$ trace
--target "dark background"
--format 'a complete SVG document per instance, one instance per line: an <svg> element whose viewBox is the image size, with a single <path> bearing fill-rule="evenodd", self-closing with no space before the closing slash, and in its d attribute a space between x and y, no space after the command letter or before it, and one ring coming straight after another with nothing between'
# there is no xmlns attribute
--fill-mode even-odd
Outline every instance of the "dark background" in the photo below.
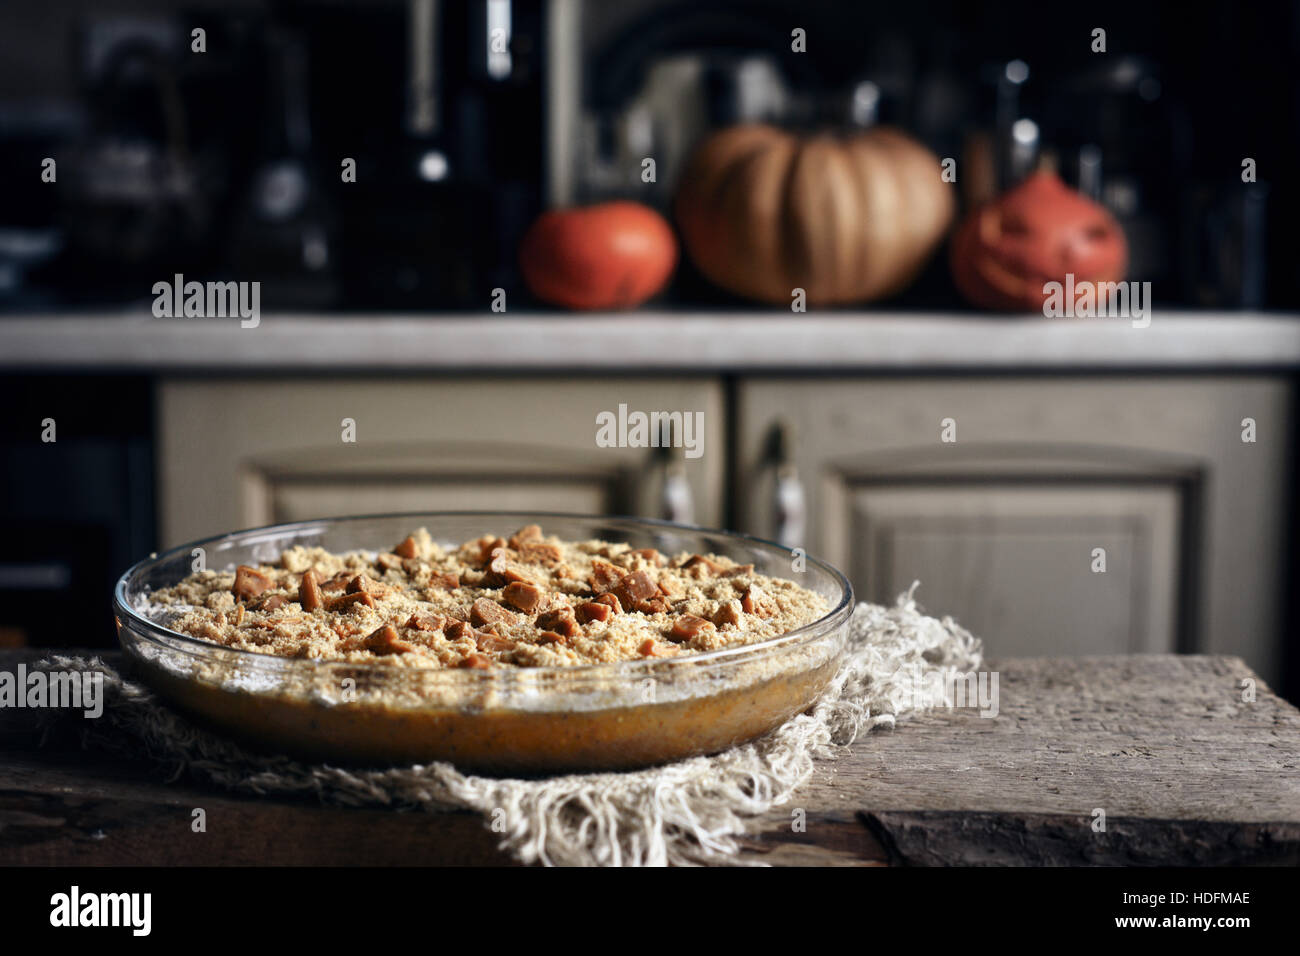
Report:
<svg viewBox="0 0 1300 956"><path fill-rule="evenodd" d="M487 0L441 2L435 48L439 129L420 136L407 129L406 5L392 2L238 2L207 6L128 0L7 3L0 12L0 260L9 260L10 281L0 283L0 310L145 301L148 283L176 271L263 281L263 306L296 309L485 309L495 286L525 297L515 258L518 241L536 213L549 203L548 169L560 161L572 165L578 200L624 195L667 208L673 184L593 183L583 155L552 156L547 144L549 55L549 19L537 0L512 3L511 74L492 78L484 62ZM770 117L794 126L843 126L846 97L866 80L880 92L879 120L902 125L941 155L960 158L971 132L996 126L997 76L1015 58L1030 67L1013 112L1038 123L1041 145L1074 180L1080 147L1098 146L1103 157L1101 198L1121 217L1133 250L1133 278L1153 280L1157 302L1191 308L1295 308L1300 298L1292 267L1297 247L1288 214L1298 203L1290 167L1300 148L1300 97L1293 63L1300 52L1300 7L1293 3L975 3L932 0L896 3L635 0L582 6L580 107L598 152L611 150L611 127L643 88L655 64L675 55L698 55L725 84L728 64L741 57L766 58L798 105ZM964 308L937 256L936 267L887 307ZM740 305L684 269L665 298L668 305ZM446 178L432 183L417 176L419 158L432 149L446 159ZM45 155L59 160L60 188L41 186L36 173ZM725 89L702 109L716 122L729 120ZM338 165L344 155L358 160L358 183L342 185ZM1240 161L1257 160L1259 183L1243 190ZM208 53L190 53L189 30L206 28ZM790 29L807 30L808 53L790 53ZM1089 51L1094 27L1107 30L1107 53ZM151 169L137 182L128 172L134 161ZM183 175L166 175L183 149ZM291 211L267 218L277 199ZM274 178L288 162L293 179Z"/></svg>

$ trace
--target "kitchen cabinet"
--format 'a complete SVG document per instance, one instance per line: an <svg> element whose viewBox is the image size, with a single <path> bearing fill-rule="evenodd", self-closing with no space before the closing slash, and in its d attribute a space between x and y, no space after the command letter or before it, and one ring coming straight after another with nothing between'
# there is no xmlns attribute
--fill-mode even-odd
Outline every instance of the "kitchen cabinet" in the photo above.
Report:
<svg viewBox="0 0 1300 956"><path fill-rule="evenodd" d="M427 510L532 510L665 516L664 497L671 497L677 517L715 526L722 524L725 432L722 385L707 378L563 378L551 374L516 378L328 379L171 379L160 382L157 395L161 536L164 547L229 530L277 522L351 514ZM678 411L703 417L700 454L689 457L682 448L600 447L596 442L598 413L617 414L620 404L635 412Z"/></svg>
<svg viewBox="0 0 1300 956"><path fill-rule="evenodd" d="M695 522L777 538L777 472L783 474L789 542L844 568L861 599L887 603L919 579L918 599L929 612L954 617L984 639L992 655L1052 655L1186 651L1238 654L1269 681L1280 673L1294 395L1289 378L1268 375L918 376L740 375L729 383L711 376L567 376L551 372L494 376L211 378L162 380L156 397L161 543L167 546L240 527L341 514L412 510L545 510L663 515L668 470L688 492ZM597 444L597 414L630 410L700 412L704 422L702 455ZM343 441L344 419L355 423L355 442ZM1252 420L1254 441L1243 441L1244 418ZM789 492L801 487L805 520Z"/></svg>
<svg viewBox="0 0 1300 956"><path fill-rule="evenodd" d="M856 379L752 378L737 389L737 487L741 526L757 534L773 534L777 463L771 450L783 445L789 458L784 475L798 474L808 509L802 546L846 569L860 598L887 603L919 578L918 600L933 614L953 616L984 639L991 654L1062 655L1179 650L1239 654L1268 677L1277 673L1287 506L1288 446L1294 429L1291 388L1285 380L1261 376L1034 378L973 377ZM1243 441L1243 419L1254 420L1254 442Z"/></svg>

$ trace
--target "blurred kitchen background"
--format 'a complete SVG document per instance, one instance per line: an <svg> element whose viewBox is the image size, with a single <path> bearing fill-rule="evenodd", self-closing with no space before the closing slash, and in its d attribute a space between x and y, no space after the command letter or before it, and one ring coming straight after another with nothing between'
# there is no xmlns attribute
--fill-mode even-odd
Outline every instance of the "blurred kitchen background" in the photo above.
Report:
<svg viewBox="0 0 1300 956"><path fill-rule="evenodd" d="M921 603L974 629L994 654L1237 653L1294 700L1300 695L1294 466L1300 337L1294 161L1300 147L1300 3L831 2L827 0L431 0L180 3L158 0L12 1L0 8L0 502L0 645L111 646L108 589L127 565L153 550L243 526L337 514L426 509L506 508L650 514L752 532L806 548L845 568L862 598L887 602L919 578ZM740 123L769 123L798 140L826 128L846 137L894 126L924 158L895 159L877 145L858 170L894 177L896 205L830 192L815 201L861 212L862 262L894 261L868 295L820 261L843 251L832 234L793 247L794 226L770 238L813 295L807 314L771 299L744 233L768 202L798 215L785 180L764 181L739 163L691 164L697 148ZM1058 243L1153 289L1151 328L1116 319L1049 319L981 276L1038 263ZM705 412L705 452L595 446L595 415L619 408ZM154 318L152 286L179 273L188 280L260 282L260 326L219 318ZM524 242L544 211L618 200L649 206L665 222L566 220ZM677 202L686 188L717 202L691 224ZM958 176L925 211L918 207L947 158ZM978 226L984 209L1000 215L996 243ZM586 289L603 261L613 292ZM357 444L338 440L343 418L357 422ZM1061 182L1017 193L1046 169ZM965 224L975 247L952 245Z"/></svg>
<svg viewBox="0 0 1300 956"><path fill-rule="evenodd" d="M1150 280L1159 303L1200 308L1294 308L1300 299L1292 268L1297 246L1285 210L1296 208L1296 185L1281 173L1296 153L1300 108L1295 71L1300 16L1294 3L975 4L926 0L892 6L877 3L474 0L227 2L204 7L159 0L69 0L53 5L17 0L0 15L0 308L139 301L142 283L174 270L260 279L264 309L482 309L497 286L522 304L528 294L515 254L527 226L543 207L630 197L667 212L689 152L708 131L741 121L769 121L789 127L897 125L958 166L966 204L1014 184L1047 152L1066 181L1113 211L1130 241L1130 279ZM961 307L939 255L933 268L890 301L897 308ZM688 261L665 296L672 306L743 304L699 279ZM58 189L37 189L30 174L47 155L59 160ZM357 161L356 188L339 189L343 157ZM1256 159L1256 188L1242 190L1241 162ZM642 158L656 159L656 182L641 182ZM192 53L191 30L205 30L206 53ZM1106 53L1092 53L1095 28L1106 29ZM791 52L795 28L806 31L807 52ZM491 50L492 30L504 31L503 53Z"/></svg>

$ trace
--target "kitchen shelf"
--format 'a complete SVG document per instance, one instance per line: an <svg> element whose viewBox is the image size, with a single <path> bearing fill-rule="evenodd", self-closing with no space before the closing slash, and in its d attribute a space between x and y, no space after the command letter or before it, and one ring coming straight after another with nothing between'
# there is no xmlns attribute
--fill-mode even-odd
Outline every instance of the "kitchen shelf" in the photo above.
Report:
<svg viewBox="0 0 1300 956"><path fill-rule="evenodd" d="M8 370L233 371L393 370L398 371L530 370L769 371L824 369L851 371L1120 369L1181 370L1283 369L1300 367L1300 314L1165 312L1156 311L1148 327L1136 329L1128 319L1051 319L957 313L838 312L792 315L773 312L682 312L642 311L576 315L571 313L333 314L267 313L254 328L241 328L238 319L159 319L146 312L11 315L0 319L0 367Z"/></svg>

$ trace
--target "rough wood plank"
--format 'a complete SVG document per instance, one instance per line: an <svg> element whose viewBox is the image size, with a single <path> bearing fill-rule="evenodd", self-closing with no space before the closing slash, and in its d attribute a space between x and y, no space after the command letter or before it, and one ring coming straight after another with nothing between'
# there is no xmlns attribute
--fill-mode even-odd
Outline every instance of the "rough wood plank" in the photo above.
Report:
<svg viewBox="0 0 1300 956"><path fill-rule="evenodd" d="M383 865L387 866L460 865L510 865L514 862L497 848L497 840L478 815L469 813L430 814L373 809L325 807L313 802L231 796L208 789L160 783L139 766L115 764L89 754L62 765L35 755L0 753L0 863L7 865ZM204 809L206 832L196 833L192 828L194 808Z"/></svg>
<svg viewBox="0 0 1300 956"><path fill-rule="evenodd" d="M1091 820L1081 821L1077 815L935 812L890 812L863 814L864 823L881 841L890 864L925 865L1027 865L1171 866L1300 865L1300 823L1239 823L1107 817L1105 832L1092 830Z"/></svg>
<svg viewBox="0 0 1300 956"><path fill-rule="evenodd" d="M748 860L795 865L1006 863L1300 863L1300 713L1258 682L1254 703L1243 702L1241 682L1255 676L1234 657L1158 657L1010 660L992 665L999 673L999 717L987 720L971 710L930 713L860 740L839 760L823 761L792 803L757 820L746 843ZM188 785L165 784L142 767L79 751L37 749L19 729L21 712L0 712L0 863L332 863L409 864L507 862L478 818L468 814L441 815L327 808L306 801L235 796ZM208 811L208 834L192 834L190 812L197 805ZM0 651L0 670L34 655ZM1106 810L1106 832L1093 831L1095 807ZM802 810L802 832L792 827L796 810Z"/></svg>
<svg viewBox="0 0 1300 956"><path fill-rule="evenodd" d="M859 815L894 863L1024 862L1029 863L1300 863L1300 711L1278 698L1236 657L1164 656L1009 660L989 665L999 672L999 715L989 720L972 710L932 712L856 742L851 758L822 763L794 803L809 808L809 838L821 816ZM766 815L755 828L761 842L784 844L790 841L790 807ZM1242 701L1242 681L1256 680L1254 703ZM1107 832L1093 831L1095 809L1105 810Z"/></svg>

